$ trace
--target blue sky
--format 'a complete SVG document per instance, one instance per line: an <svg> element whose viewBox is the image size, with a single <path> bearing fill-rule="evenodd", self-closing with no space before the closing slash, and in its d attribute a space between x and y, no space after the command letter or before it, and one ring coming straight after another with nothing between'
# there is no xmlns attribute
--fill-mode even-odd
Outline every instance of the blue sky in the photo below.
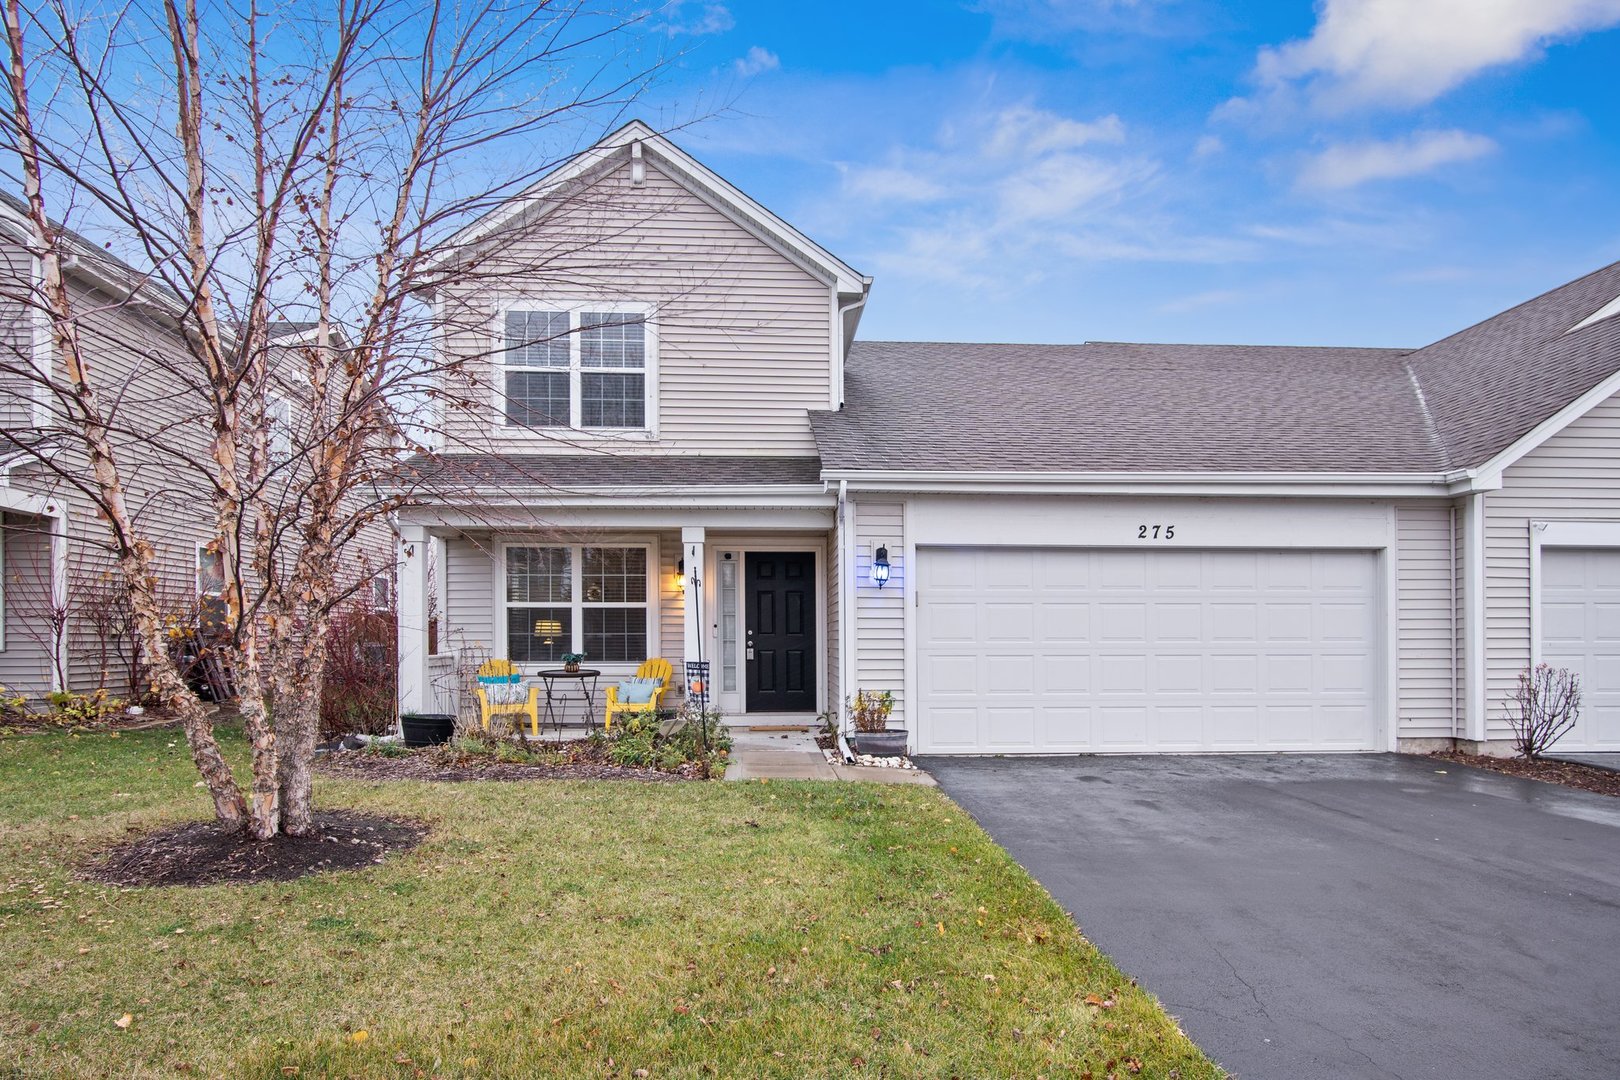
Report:
<svg viewBox="0 0 1620 1080"><path fill-rule="evenodd" d="M1232 4L1201 0L972 0L962 3L784 3L771 0L684 0L661 11L658 27L680 59L640 111L657 124L713 113L676 141L876 281L860 334L867 338L1036 341L1122 340L1419 346L1620 257L1620 0L1330 0Z"/></svg>

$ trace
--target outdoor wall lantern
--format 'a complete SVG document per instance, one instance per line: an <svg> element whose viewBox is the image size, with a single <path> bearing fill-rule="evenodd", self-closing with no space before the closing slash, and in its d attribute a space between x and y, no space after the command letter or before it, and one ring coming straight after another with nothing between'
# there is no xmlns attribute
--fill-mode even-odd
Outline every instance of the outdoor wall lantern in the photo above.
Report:
<svg viewBox="0 0 1620 1080"><path fill-rule="evenodd" d="M890 565L887 546L881 545L875 550L871 571L871 576L873 580L880 589L888 582L890 574Z"/></svg>
<svg viewBox="0 0 1620 1080"><path fill-rule="evenodd" d="M685 569L684 558L678 559L675 577L676 590L684 593L687 583Z"/></svg>
<svg viewBox="0 0 1620 1080"><path fill-rule="evenodd" d="M535 623L534 628L535 635L542 638L543 643L546 647L553 645L556 637L560 636L562 629L561 621L553 620L540 620Z"/></svg>

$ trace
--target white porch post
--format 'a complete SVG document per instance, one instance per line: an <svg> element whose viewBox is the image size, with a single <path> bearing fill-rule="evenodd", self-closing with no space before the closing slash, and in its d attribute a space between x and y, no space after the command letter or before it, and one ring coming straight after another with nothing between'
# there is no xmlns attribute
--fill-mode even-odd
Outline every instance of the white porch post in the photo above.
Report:
<svg viewBox="0 0 1620 1080"><path fill-rule="evenodd" d="M428 568L430 540L425 526L402 523L399 527L397 604L399 672L399 707L401 712L426 712L432 706L433 698L428 681Z"/></svg>
<svg viewBox="0 0 1620 1080"><path fill-rule="evenodd" d="M684 660L697 661L706 658L703 646L702 602L704 582L705 527L683 527L681 532L686 578L686 585L683 600L684 640ZM684 667L680 674L685 687Z"/></svg>
<svg viewBox="0 0 1620 1080"><path fill-rule="evenodd" d="M50 523L51 599L53 613L64 610L69 602L68 590L69 558L66 507L61 507L48 519ZM69 668L68 647L69 623L63 619L60 632L52 646L54 651L51 677L53 689L60 691L70 690L71 674Z"/></svg>

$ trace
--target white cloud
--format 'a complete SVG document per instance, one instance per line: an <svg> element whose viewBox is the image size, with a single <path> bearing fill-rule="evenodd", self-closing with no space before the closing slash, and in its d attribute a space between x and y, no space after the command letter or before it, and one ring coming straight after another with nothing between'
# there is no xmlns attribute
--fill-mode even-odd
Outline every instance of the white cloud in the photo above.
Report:
<svg viewBox="0 0 1620 1080"><path fill-rule="evenodd" d="M766 71L779 69L780 65L779 56L758 45L749 48L745 56L735 60L732 65L737 74L744 77L751 77Z"/></svg>
<svg viewBox="0 0 1620 1080"><path fill-rule="evenodd" d="M665 29L670 35L687 34L699 36L722 33L735 27L735 18L724 3L707 3L693 4L685 0L669 0L662 9L665 20Z"/></svg>
<svg viewBox="0 0 1620 1080"><path fill-rule="evenodd" d="M920 172L901 165L878 165L874 166L844 166L844 190L851 196L876 203L899 202L926 202L942 198L947 190L937 181Z"/></svg>
<svg viewBox="0 0 1620 1080"><path fill-rule="evenodd" d="M1224 152L1226 148L1224 141L1218 136L1206 134L1198 139L1193 149L1192 156L1194 160L1201 161L1217 156Z"/></svg>
<svg viewBox="0 0 1620 1080"><path fill-rule="evenodd" d="M1110 114L1093 121L1079 121L1027 105L1018 105L1001 110L995 117L989 137L984 146L984 152L990 156L1003 158L1017 154L1042 153L1076 149L1093 142L1120 143L1125 140L1125 126L1117 115Z"/></svg>
<svg viewBox="0 0 1620 1080"><path fill-rule="evenodd" d="M1331 146L1310 158L1300 173L1300 187L1318 190L1345 189L1376 180L1395 179L1423 174L1444 165L1473 160L1494 152L1498 147L1493 140L1478 134L1452 129L1418 132L1392 140L1349 143Z"/></svg>
<svg viewBox="0 0 1620 1080"><path fill-rule="evenodd" d="M1367 104L1406 106L1425 104L1484 70L1530 58L1549 43L1620 24L1620 0L1320 0L1318 21L1310 37L1261 50L1254 73L1263 87L1274 96L1302 87L1315 103L1338 109Z"/></svg>

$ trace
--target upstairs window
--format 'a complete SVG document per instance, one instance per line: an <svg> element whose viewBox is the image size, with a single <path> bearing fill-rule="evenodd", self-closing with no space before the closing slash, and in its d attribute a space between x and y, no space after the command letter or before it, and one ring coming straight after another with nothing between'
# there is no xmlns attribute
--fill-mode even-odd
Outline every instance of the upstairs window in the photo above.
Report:
<svg viewBox="0 0 1620 1080"><path fill-rule="evenodd" d="M512 309L504 312L503 383L503 422L514 427L625 431L644 430L648 427L647 328L642 312L581 310Z"/></svg>

